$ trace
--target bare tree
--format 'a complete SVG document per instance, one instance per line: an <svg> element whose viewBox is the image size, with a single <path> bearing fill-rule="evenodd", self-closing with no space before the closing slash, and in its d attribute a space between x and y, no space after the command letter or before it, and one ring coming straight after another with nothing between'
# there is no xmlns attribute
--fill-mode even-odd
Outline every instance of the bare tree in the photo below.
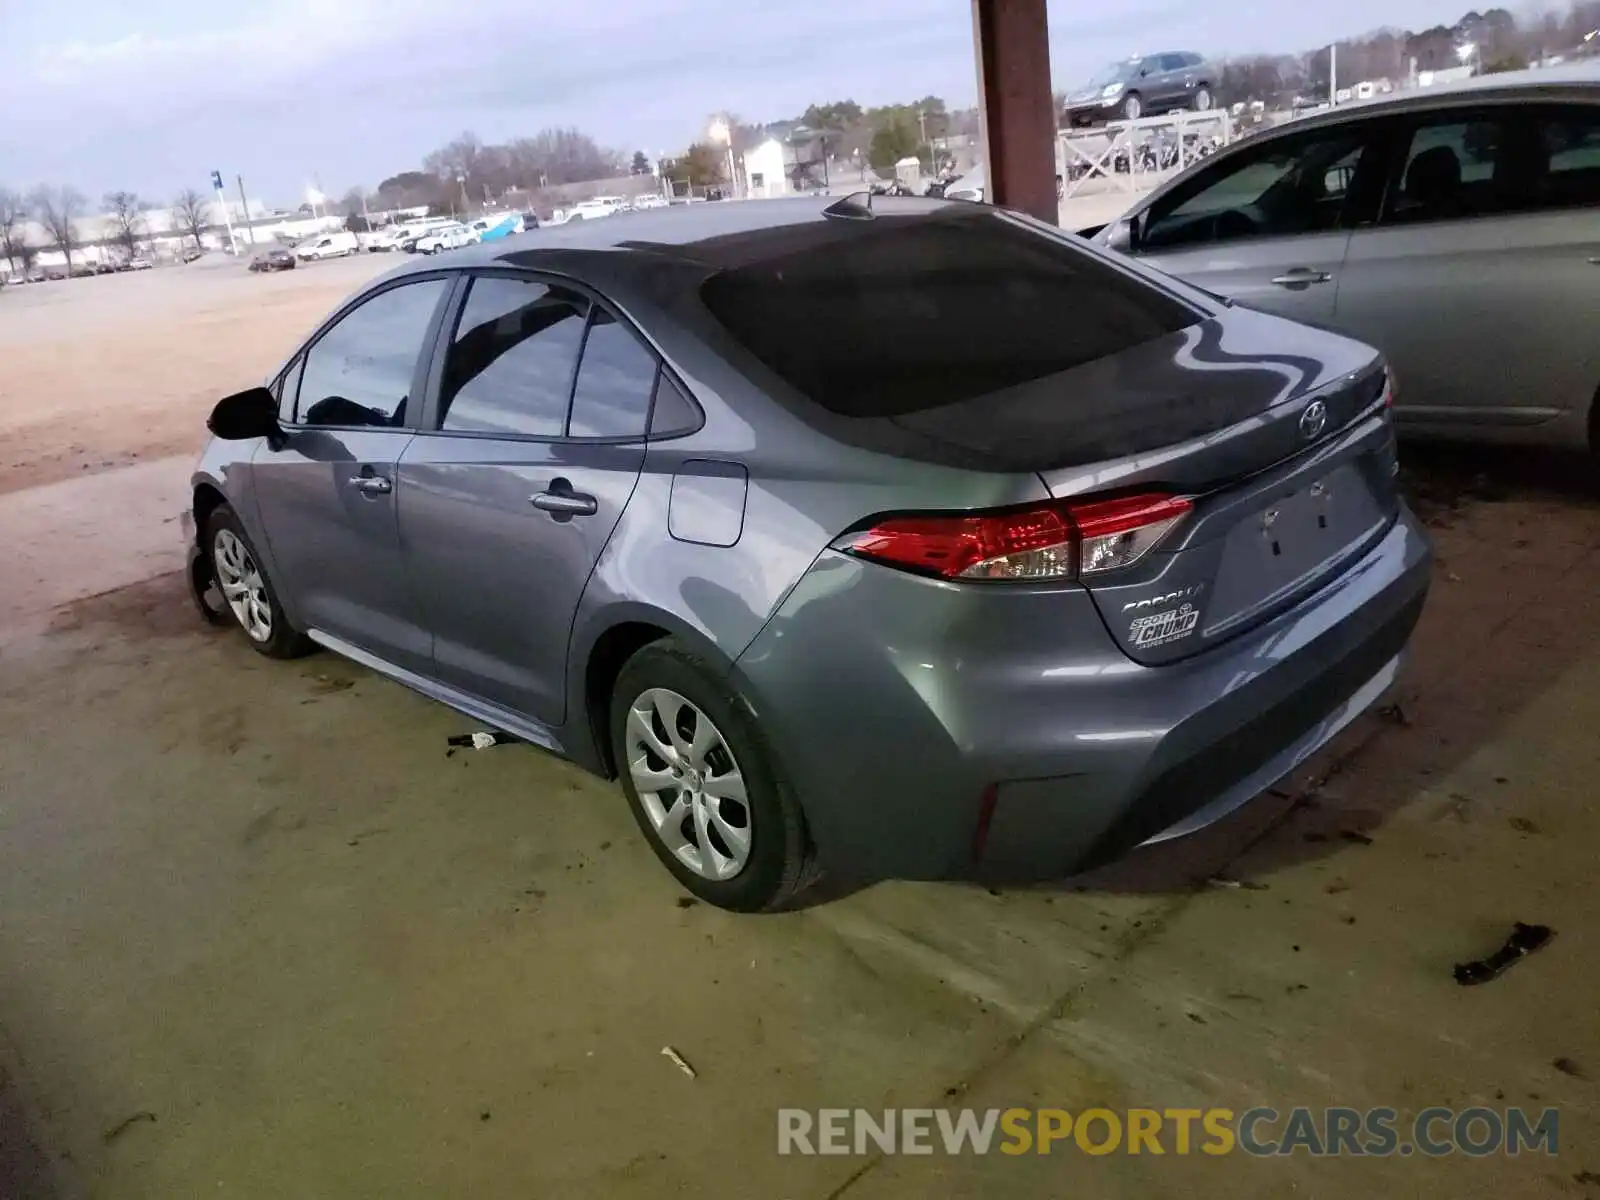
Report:
<svg viewBox="0 0 1600 1200"><path fill-rule="evenodd" d="M177 229L193 239L197 250L202 250L201 235L209 228L209 202L201 193L192 188L187 188L178 195L174 202L174 219Z"/></svg>
<svg viewBox="0 0 1600 1200"><path fill-rule="evenodd" d="M70 274L74 252L80 245L75 223L81 214L85 201L81 193L69 186L53 187L42 185L32 192L29 198L30 208L48 235L49 243L62 253Z"/></svg>
<svg viewBox="0 0 1600 1200"><path fill-rule="evenodd" d="M116 191L105 195L104 203L112 219L113 229L111 241L122 249L126 256L131 259L137 254L146 236L145 215L147 207L134 192Z"/></svg>
<svg viewBox="0 0 1600 1200"><path fill-rule="evenodd" d="M36 252L27 240L26 227L28 212L24 200L17 192L0 188L0 252L6 259L13 275L18 274L19 263L23 276L29 272Z"/></svg>

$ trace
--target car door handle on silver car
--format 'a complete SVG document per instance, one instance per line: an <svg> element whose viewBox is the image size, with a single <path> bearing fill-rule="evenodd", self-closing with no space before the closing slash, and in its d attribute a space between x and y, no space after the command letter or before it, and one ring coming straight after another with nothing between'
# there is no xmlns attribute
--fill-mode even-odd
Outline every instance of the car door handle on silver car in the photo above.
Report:
<svg viewBox="0 0 1600 1200"><path fill-rule="evenodd" d="M1271 278L1273 284L1288 288L1301 288L1331 281L1332 276L1329 272L1304 268L1294 268Z"/></svg>
<svg viewBox="0 0 1600 1200"><path fill-rule="evenodd" d="M1303 268L1294 268L1271 278L1273 284L1288 288L1302 288L1310 285L1329 282L1332 278L1329 272Z"/></svg>
<svg viewBox="0 0 1600 1200"><path fill-rule="evenodd" d="M388 478L372 475L359 475L352 477L349 481L351 485L364 494L369 495L382 495L389 494L392 490L392 483Z"/></svg>
<svg viewBox="0 0 1600 1200"><path fill-rule="evenodd" d="M529 499L533 506L557 516L594 515L598 506L595 496L574 492L566 479L558 478L553 480L548 490L534 495Z"/></svg>

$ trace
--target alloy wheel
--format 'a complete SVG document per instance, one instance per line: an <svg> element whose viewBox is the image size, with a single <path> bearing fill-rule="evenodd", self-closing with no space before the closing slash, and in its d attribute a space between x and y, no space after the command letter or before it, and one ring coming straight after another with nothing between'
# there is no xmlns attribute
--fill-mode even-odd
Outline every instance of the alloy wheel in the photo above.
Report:
<svg viewBox="0 0 1600 1200"><path fill-rule="evenodd" d="M752 843L752 814L741 770L723 734L701 708L674 691L655 687L640 694L629 707L624 739L629 772L641 805L662 845L689 870L710 881L725 881L737 876L749 861Z"/></svg>
<svg viewBox="0 0 1600 1200"><path fill-rule="evenodd" d="M235 533L228 529L221 529L216 534L213 545L213 558L218 585L240 625L254 641L264 643L271 639L273 630L273 614L264 579L249 550Z"/></svg>

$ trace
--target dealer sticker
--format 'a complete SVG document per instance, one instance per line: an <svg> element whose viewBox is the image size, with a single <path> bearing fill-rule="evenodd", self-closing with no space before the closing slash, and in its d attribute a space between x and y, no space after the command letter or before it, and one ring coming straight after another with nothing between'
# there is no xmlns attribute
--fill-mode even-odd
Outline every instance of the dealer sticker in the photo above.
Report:
<svg viewBox="0 0 1600 1200"><path fill-rule="evenodd" d="M1193 605L1186 603L1175 608L1137 618L1130 624L1130 644L1137 649L1149 649L1184 638L1192 634L1198 623L1199 614Z"/></svg>

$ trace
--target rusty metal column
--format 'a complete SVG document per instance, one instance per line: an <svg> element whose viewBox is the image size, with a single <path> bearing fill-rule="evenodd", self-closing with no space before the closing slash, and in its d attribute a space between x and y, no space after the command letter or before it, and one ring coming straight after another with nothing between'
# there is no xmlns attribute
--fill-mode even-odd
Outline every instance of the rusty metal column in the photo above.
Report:
<svg viewBox="0 0 1600 1200"><path fill-rule="evenodd" d="M1056 115L1051 87L1046 0L972 0L989 200L1021 210L1053 224L1058 223L1059 213L1055 187Z"/></svg>

